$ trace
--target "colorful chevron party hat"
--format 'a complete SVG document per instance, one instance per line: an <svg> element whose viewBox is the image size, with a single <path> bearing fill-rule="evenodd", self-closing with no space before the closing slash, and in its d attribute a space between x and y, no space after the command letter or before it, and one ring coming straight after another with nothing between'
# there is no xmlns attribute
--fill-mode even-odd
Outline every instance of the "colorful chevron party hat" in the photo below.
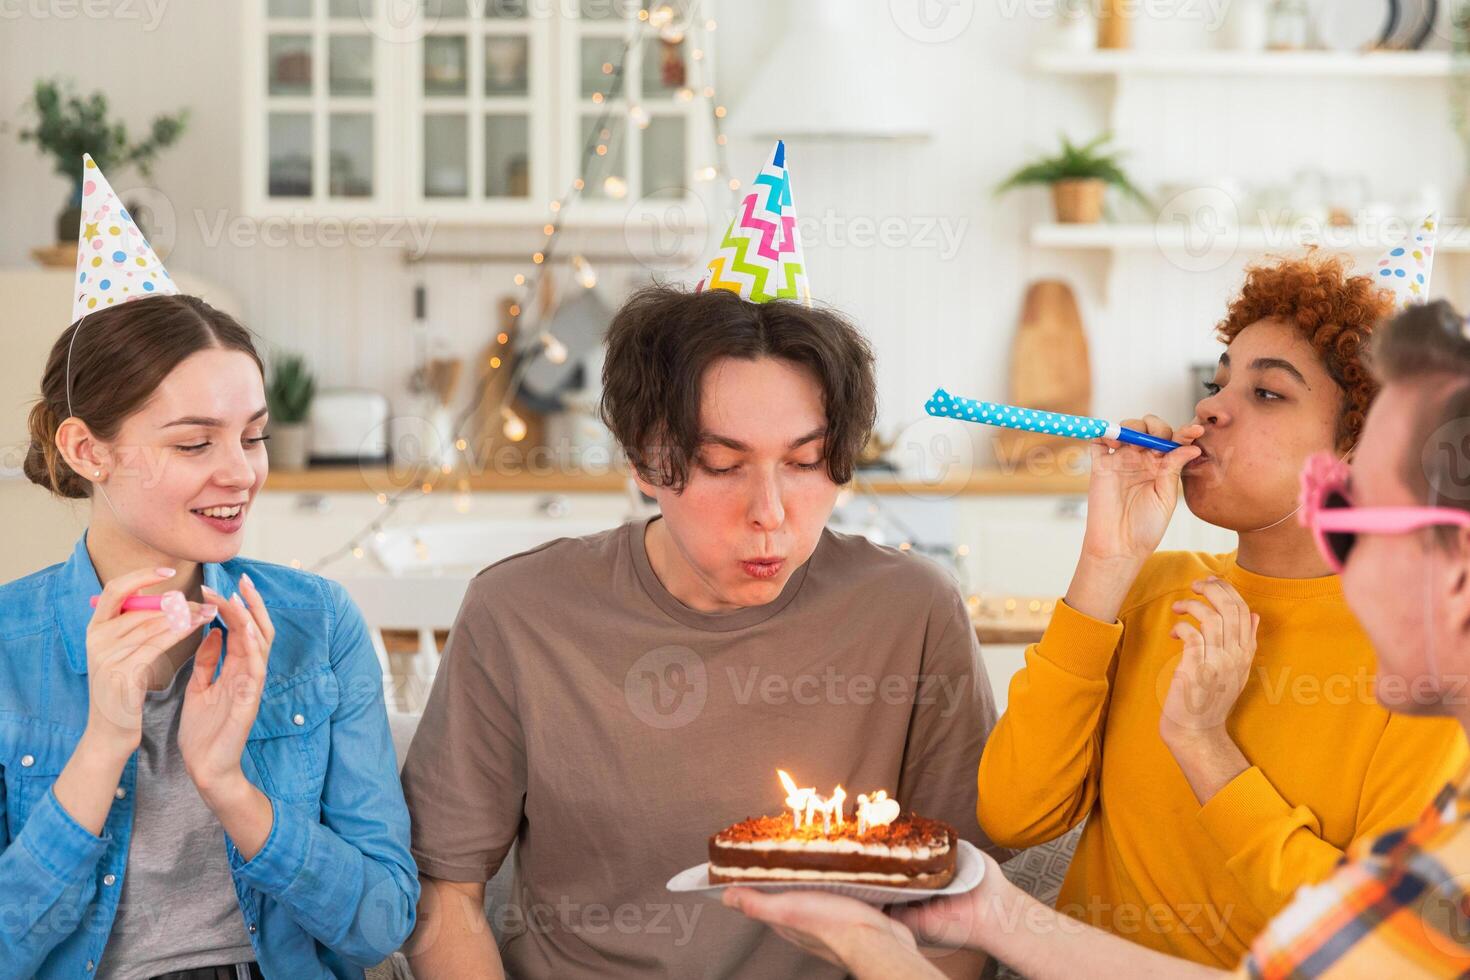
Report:
<svg viewBox="0 0 1470 980"><path fill-rule="evenodd" d="M1432 212L1419 226L1409 233L1404 242L1390 249L1378 262L1373 272L1375 282L1394 293L1397 310L1402 310L1414 304L1426 302L1432 273L1438 226L1438 214Z"/></svg>
<svg viewBox="0 0 1470 980"><path fill-rule="evenodd" d="M72 317L75 321L98 309L154 295L178 294L179 290L93 159L84 153L80 233L78 245L77 278Z"/></svg>
<svg viewBox="0 0 1470 980"><path fill-rule="evenodd" d="M761 170L727 230L719 247L696 291L719 289L734 292L751 302L763 303L778 299L793 299L811 306L811 297L793 202L790 179L785 163L785 142L778 141L767 164Z"/></svg>

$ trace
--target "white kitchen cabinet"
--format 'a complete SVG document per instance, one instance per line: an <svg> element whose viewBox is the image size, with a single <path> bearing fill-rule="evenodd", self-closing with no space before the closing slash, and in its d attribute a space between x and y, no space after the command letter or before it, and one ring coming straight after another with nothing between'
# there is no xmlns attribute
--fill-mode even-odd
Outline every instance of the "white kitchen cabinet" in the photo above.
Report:
<svg viewBox="0 0 1470 980"><path fill-rule="evenodd" d="M397 169L392 151L399 85L386 12L380 2L349 0L252 0L240 6L244 19L245 70L242 85L243 200L252 215L387 215L393 206Z"/></svg>
<svg viewBox="0 0 1470 980"><path fill-rule="evenodd" d="M407 165L404 193L409 213L454 219L469 214L533 221L543 214L553 192L552 127L557 115L552 70L554 30L549 17L531 15L527 2L476 0L430 0L423 7L422 37L404 48L410 53L411 75L404 82L403 131L400 145Z"/></svg>
<svg viewBox="0 0 1470 980"><path fill-rule="evenodd" d="M421 0L248 0L242 5L246 71L243 82L243 200L253 217L430 220L461 223L541 224L551 217L547 207L580 179L585 183L574 218L580 223L637 225L639 211L695 201L693 170L710 162L693 148L714 145L707 88L713 78L702 27L712 5L704 1L682 35L663 36L650 22L650 0ZM621 81L608 69L624 61L624 46L630 47Z"/></svg>
<svg viewBox="0 0 1470 980"><path fill-rule="evenodd" d="M373 494L352 492L325 493L265 492L257 495L247 527L242 555L282 564L298 562L333 578L384 572L370 554L370 542L361 558L346 554L320 570L313 567L385 513ZM609 528L623 522L630 513L630 498L622 494L584 493L561 495L492 492L460 494L443 492L415 497L396 508L384 523L385 529L449 523L518 520L544 523L548 539L556 537L555 522L559 519L579 529L598 522ZM546 504L554 502L550 515Z"/></svg>

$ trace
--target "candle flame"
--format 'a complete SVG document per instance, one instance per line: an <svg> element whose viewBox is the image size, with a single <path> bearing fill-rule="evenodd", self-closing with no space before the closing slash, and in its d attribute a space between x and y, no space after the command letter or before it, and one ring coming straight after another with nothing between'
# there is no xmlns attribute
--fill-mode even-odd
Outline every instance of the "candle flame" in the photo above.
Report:
<svg viewBox="0 0 1470 980"><path fill-rule="evenodd" d="M871 796L860 794L857 800L858 834L865 833L870 827L887 825L897 818L900 811L897 801L888 798L885 790L880 789Z"/></svg>
<svg viewBox="0 0 1470 980"><path fill-rule="evenodd" d="M822 797L813 787L799 788L794 779L785 770L777 769L778 776L787 793L785 804L793 813L793 831L812 826L817 814L822 816L823 835L830 834L834 824L839 830L845 825L844 804L848 794L840 784L835 787L830 797ZM886 791L880 789L870 796L862 793L857 798L856 814L859 835L872 827L885 825L892 822L898 816L898 804L887 796Z"/></svg>
<svg viewBox="0 0 1470 980"><path fill-rule="evenodd" d="M801 829L804 813L807 824L810 824L813 811L813 805L817 797L814 788L798 788L790 775L783 770L778 769L778 775L786 789L788 794L784 802L793 812L793 831Z"/></svg>

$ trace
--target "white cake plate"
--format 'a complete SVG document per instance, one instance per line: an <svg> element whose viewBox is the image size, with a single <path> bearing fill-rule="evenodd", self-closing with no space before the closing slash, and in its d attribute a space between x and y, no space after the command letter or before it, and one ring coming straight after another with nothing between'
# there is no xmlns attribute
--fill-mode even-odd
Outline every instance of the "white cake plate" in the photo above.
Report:
<svg viewBox="0 0 1470 980"><path fill-rule="evenodd" d="M980 851L967 841L959 840L955 876L944 889L923 889L901 888L846 882L793 882L757 881L739 882L738 886L766 892L805 891L819 891L851 897L875 906L919 903L933 898L967 893L979 885L985 872L985 865ZM721 903L721 892L735 884L712 884L709 880L707 862L679 872L667 882L666 889L676 893L692 893L717 903Z"/></svg>

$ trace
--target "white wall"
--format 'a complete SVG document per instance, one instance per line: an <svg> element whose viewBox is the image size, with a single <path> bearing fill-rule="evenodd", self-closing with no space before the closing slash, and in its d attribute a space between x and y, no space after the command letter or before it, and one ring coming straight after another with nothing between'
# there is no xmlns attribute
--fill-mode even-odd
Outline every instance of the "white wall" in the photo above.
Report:
<svg viewBox="0 0 1470 980"><path fill-rule="evenodd" d="M1034 40L1049 25L1023 14L1035 4L957 0L948 8L973 20L951 41L924 44L885 23L888 56L873 71L900 70L937 125L924 144L844 145L791 140L790 159L798 208L809 217L935 219L966 226L958 253L944 259L936 248L859 246L819 234L807 240L811 280L818 296L857 317L879 349L883 431L890 433L920 416L923 399L939 382L980 395L1003 395L1009 346L1024 285L1035 277L1061 276L1077 283L1092 341L1096 412L1120 416L1152 411L1187 418L1193 397L1186 387L1186 363L1215 357L1210 335L1248 255L1207 274L1182 271L1156 252L1121 253L1111 265L1104 255L1029 248L1026 229L1049 209L1039 192L994 200L990 188L1030 152L1051 147L1060 129L1084 137L1106 125L1112 82L1041 77L1026 70ZM74 75L83 89L106 88L118 114L136 128L157 112L190 106L190 131L157 167L154 181L180 209L238 218L241 56L234 39L239 7L228 0L168 1L152 30L143 0L129 6L141 20L61 18L62 0L43 5L40 18L28 1L5 3L0 21L0 152L0 265L27 264L29 247L48 241L67 186L31 146L16 142L21 105L38 75ZM1306 165L1367 174L1386 189L1406 194L1425 182L1456 192L1464 165L1449 127L1444 80L1144 80L1128 91L1116 127L1140 183L1217 177L1283 178ZM205 246L195 220L183 221L170 265L217 281L244 298L248 323L271 340L307 352L328 384L365 385L402 393L414 277L395 249ZM431 320L454 349L470 355L494 329L495 305L516 269L437 266L421 271L431 290ZM772 33L785 21L786 5L775 0L726 0L716 38L721 98L735 107ZM1139 44L1214 44L1198 23L1177 18L1141 26ZM734 172L747 179L767 147L736 139L730 146ZM4 329L59 331L66 321L66 297L58 296L54 323L4 324ZM500 248L506 232L465 232L464 241ZM1441 262L1441 290L1460 276L1457 261ZM441 229L434 246L450 247L455 236ZM882 17L890 4L868 0ZM614 293L621 276L604 275Z"/></svg>

